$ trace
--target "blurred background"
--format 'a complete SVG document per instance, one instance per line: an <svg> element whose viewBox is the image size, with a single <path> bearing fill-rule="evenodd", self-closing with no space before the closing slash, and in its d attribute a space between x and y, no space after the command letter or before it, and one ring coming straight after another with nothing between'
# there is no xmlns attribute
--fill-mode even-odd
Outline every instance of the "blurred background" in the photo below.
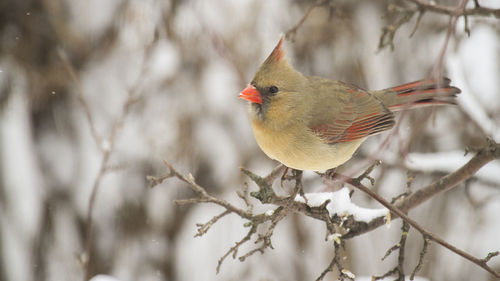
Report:
<svg viewBox="0 0 500 281"><path fill-rule="evenodd" d="M285 31L296 25L311 3L304 0L185 1L177 0L87 0L2 0L0 10L0 280L84 280L84 260L89 259L89 275L104 274L123 280L315 280L332 259L333 245L325 240L325 225L299 215L291 215L279 224L272 239L275 249L251 257L244 262L227 258L217 276L215 270L219 258L246 234L245 221L233 214L222 219L204 236L194 238L197 223L204 223L224 210L213 205L176 206L172 200L192 197L193 193L181 182L172 178L151 189L145 177L166 174L165 159L182 173L191 173L209 192L240 207L245 205L235 194L249 181L238 170L242 166L264 176L278 163L267 158L259 149L253 137L246 112L246 102L236 98ZM463 165L471 156L464 156L465 147L486 146L486 136L500 142L500 19L486 16L468 16L470 36L466 35L463 17L458 20L456 34L451 37L442 70L462 91L456 107L427 108L399 115L399 125L392 131L369 139L342 169L345 174L359 174L374 158L384 161L374 172L376 191L388 200L406 190L408 176L414 177L410 188L417 189ZM286 47L289 59L300 72L349 82L368 89L381 89L428 77L435 66L444 43L449 17L429 12L424 15L414 35L410 38L417 19L417 12L395 32L393 51L390 46L378 48L383 28L397 23L413 5L407 1L337 1L315 8ZM500 162L492 161L472 179L450 191L435 197L409 213L422 226L478 258L500 249ZM346 242L344 266L358 276L382 275L396 264L396 254L381 262L384 252L399 241L401 220ZM430 280L494 280L486 271L433 243L418 275ZM406 252L405 270L411 274L423 243L421 235L411 229ZM325 191L331 188L313 173L305 173L305 192ZM95 186L91 255L86 256L89 203ZM353 199L363 207L381 207L357 191ZM500 8L498 1L479 1L485 7ZM256 213L273 208L255 203ZM500 258L488 263L500 271ZM256 245L251 243L241 248L241 255ZM456 0L439 3L456 7ZM336 273L330 273L325 280L336 280Z"/></svg>

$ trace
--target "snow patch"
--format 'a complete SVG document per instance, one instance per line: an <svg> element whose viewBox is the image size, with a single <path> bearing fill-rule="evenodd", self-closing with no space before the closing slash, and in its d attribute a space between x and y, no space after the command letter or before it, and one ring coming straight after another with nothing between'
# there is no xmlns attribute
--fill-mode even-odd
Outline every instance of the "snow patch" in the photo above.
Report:
<svg viewBox="0 0 500 281"><path fill-rule="evenodd" d="M360 207L351 202L349 195L349 189L345 187L335 192L330 192L308 193L304 195L307 199L307 204L312 207L318 207L328 200L331 201L325 206L331 216L336 214L339 216L344 216L353 215L354 219L358 221L362 221L367 223L378 217L385 216L389 213L386 208L372 209ZM305 203L305 201L303 197L298 194L294 201Z"/></svg>
<svg viewBox="0 0 500 281"><path fill-rule="evenodd" d="M453 172L465 164L473 157L473 152L465 156L463 151L449 151L451 152L431 153L410 153L406 159L405 166L410 169L426 172L432 172L439 171L447 173ZM496 161L492 161L480 169L475 176L492 182L500 182L500 164Z"/></svg>
<svg viewBox="0 0 500 281"><path fill-rule="evenodd" d="M114 277L107 275L98 275L94 276L94 277L89 280L91 281L120 281L120 280Z"/></svg>

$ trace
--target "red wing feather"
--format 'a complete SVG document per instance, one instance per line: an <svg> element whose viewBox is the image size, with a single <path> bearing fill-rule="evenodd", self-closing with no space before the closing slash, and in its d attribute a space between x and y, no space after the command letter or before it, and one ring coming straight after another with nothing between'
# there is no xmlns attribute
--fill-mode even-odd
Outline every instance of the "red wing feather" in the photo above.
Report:
<svg viewBox="0 0 500 281"><path fill-rule="evenodd" d="M313 132L330 144L353 141L359 139L390 129L394 124L394 116L388 109L383 106L379 100L369 93L361 91L351 93L350 100L346 103L336 119L323 124L319 124L309 127Z"/></svg>

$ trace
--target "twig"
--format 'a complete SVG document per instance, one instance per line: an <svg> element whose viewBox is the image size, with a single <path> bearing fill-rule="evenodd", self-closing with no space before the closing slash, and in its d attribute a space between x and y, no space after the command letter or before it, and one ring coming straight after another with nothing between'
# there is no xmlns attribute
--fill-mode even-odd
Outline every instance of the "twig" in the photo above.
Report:
<svg viewBox="0 0 500 281"><path fill-rule="evenodd" d="M482 262L486 263L492 258L499 255L500 252L498 251L493 252L488 253L488 254L483 260L482 258Z"/></svg>
<svg viewBox="0 0 500 281"><path fill-rule="evenodd" d="M102 139L98 134L95 128L94 121L87 102L84 96L83 92L83 88L74 68L69 61L68 57L66 53L63 49L59 48L58 50L58 54L63 63L66 70L69 74L75 85L78 100L80 104L84 111L87 122L90 128L91 134L98 148L102 152L103 150L102 143Z"/></svg>
<svg viewBox="0 0 500 281"><path fill-rule="evenodd" d="M334 268L337 268L339 272L339 280L354 280L355 277L354 274L347 270L343 267L340 258L340 248L344 246L344 241L340 241L340 243L335 242L334 245L334 255L329 265L322 271L320 275L315 281L319 281L323 280L326 275L334 270Z"/></svg>
<svg viewBox="0 0 500 281"><path fill-rule="evenodd" d="M415 24L413 29L409 36L410 38L413 37L413 36L417 30L420 24L421 20L423 17L425 13L425 11L421 9L419 9L419 13Z"/></svg>
<svg viewBox="0 0 500 281"><path fill-rule="evenodd" d="M373 279L375 280L379 280L395 274L399 274L398 275L397 281L404 281L405 276L404 272L404 268L405 250L406 241L410 227L406 221L403 222L401 229L401 234L400 241L395 245L390 248L383 257L382 260L384 260L394 251L399 249L398 260L398 264L392 269L381 276L374 276Z"/></svg>
<svg viewBox="0 0 500 281"><path fill-rule="evenodd" d="M196 183L194 177L190 174L186 177L178 172L171 164L164 160L164 164L168 167L169 171L168 173L184 182L187 183L191 190L197 194L199 198L192 198L188 200L176 200L175 202L178 204L203 203L213 203L223 207L231 212L235 213L241 217L247 219L251 220L254 216L252 214L246 211L240 209L224 200L216 198L208 193L205 188L201 186Z"/></svg>
<svg viewBox="0 0 500 281"><path fill-rule="evenodd" d="M233 259L236 258L238 251L239 247L251 239L251 237L257 230L257 225L252 225L251 229L249 231L245 237L239 241L235 243L235 245L228 250L218 261L218 263L216 269L216 273L219 273L223 262L232 252L233 254Z"/></svg>
<svg viewBox="0 0 500 281"><path fill-rule="evenodd" d="M429 238L425 235L423 235L424 244L423 245L419 255L419 260L417 264L412 272L411 277L410 275L410 280L414 280L415 275L421 268L423 264L423 261L428 249L429 243Z"/></svg>
<svg viewBox="0 0 500 281"><path fill-rule="evenodd" d="M310 4L310 5L306 11L301 19L291 28L287 31L285 33L285 38L291 40L296 33L297 31L304 23L309 16L313 9L319 6L323 5L328 1L326 0L316 0L314 3Z"/></svg>
<svg viewBox="0 0 500 281"><path fill-rule="evenodd" d="M249 187L247 183L245 183L242 192L237 191L237 195L244 201L247 206L247 212L250 212L250 214L253 210L253 205L250 201L249 194Z"/></svg>
<svg viewBox="0 0 500 281"><path fill-rule="evenodd" d="M379 40L378 49L379 51L388 46L390 46L392 52L394 49L394 37L398 29L404 24L411 20L415 12L420 11L418 10L401 9L401 13L404 15L394 23L390 25L382 27L382 34ZM398 7L394 5L390 5L389 10L397 9ZM419 22L418 20L416 26L417 26Z"/></svg>
<svg viewBox="0 0 500 281"><path fill-rule="evenodd" d="M199 237L205 234L210 228L210 227L220 219L225 216L231 213L229 210L225 210L225 211L218 215L213 217L211 220L204 224L196 224L196 225L198 228L198 233L193 236L195 237Z"/></svg>
<svg viewBox="0 0 500 281"><path fill-rule="evenodd" d="M454 13L450 18L447 31L446 37L440 52L438 60L433 70L433 75L439 82L442 75L442 71L443 67L444 59L450 38L453 33L454 33L457 21L459 16L464 13L465 7L468 1L469 0L461 0L459 5L454 12ZM415 0L418 1L420 0Z"/></svg>

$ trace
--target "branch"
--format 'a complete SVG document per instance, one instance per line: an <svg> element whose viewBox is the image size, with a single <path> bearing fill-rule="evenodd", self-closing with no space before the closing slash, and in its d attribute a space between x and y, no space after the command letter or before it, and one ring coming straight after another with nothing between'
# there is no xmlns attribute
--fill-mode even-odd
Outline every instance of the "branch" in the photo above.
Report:
<svg viewBox="0 0 500 281"><path fill-rule="evenodd" d="M479 5L477 1L475 1L476 4L474 8L465 9L465 7L461 9L457 9L456 7L436 4L433 0L432 2L424 0L406 0L415 4L421 8L437 13L444 14L457 17L464 16L474 15L487 16L493 16L500 19L500 9L496 9L486 8Z"/></svg>
<svg viewBox="0 0 500 281"><path fill-rule="evenodd" d="M414 27L409 37L412 37L416 31L420 23L423 16L426 12L432 12L450 16L446 38L440 53L438 61L434 69L434 76L439 77L442 72L443 59L448 45L449 40L455 29L456 23L459 17L463 16L465 21L465 32L470 36L470 31L468 25L468 16L495 16L496 18L500 18L500 9L493 9L480 6L476 0L474 0L476 7L467 9L465 8L468 0L462 0L457 7L441 5L437 4L433 1L419 0L406 0L415 4L416 4L417 8L408 8L399 6L395 4L390 4L388 7L389 13L396 12L403 15L394 23L383 27L381 36L379 40L378 49L379 51L388 46L390 46L391 50L394 50L394 46L393 39L398 29L403 25L410 21L414 14L418 12L418 16Z"/></svg>
<svg viewBox="0 0 500 281"><path fill-rule="evenodd" d="M477 150L477 154L463 166L454 172L447 175L437 180L429 185L418 190L403 199L399 200L394 206L403 212L407 212L428 200L437 194L451 189L459 184L475 175L479 169L491 161L500 158L500 144L490 141L489 147ZM351 230L348 234L344 235L344 239L351 238L372 230L385 224L384 218L380 218L373 221L364 228L351 228ZM393 218L397 218L398 216L394 214Z"/></svg>
<svg viewBox="0 0 500 281"><path fill-rule="evenodd" d="M416 191L401 202L395 206L404 211L408 211L424 202L435 195L449 190L466 180L475 175L479 169L491 161L500 158L500 145L490 140L489 147L478 150L477 154L463 166L456 171L443 177L429 185L428 186Z"/></svg>
<svg viewBox="0 0 500 281"><path fill-rule="evenodd" d="M310 5L306 11L301 19L291 28L287 31L285 33L285 38L293 40L293 35L294 37L297 31L304 23L309 16L313 9L319 6L325 5L328 1L329 0L317 0L311 4Z"/></svg>
<svg viewBox="0 0 500 281"><path fill-rule="evenodd" d="M169 170L167 174L159 178L148 177L153 185L171 177L175 177L186 183L197 196L189 199L177 200L177 204L208 203L213 203L225 208L224 212L214 217L208 222L204 224L198 224L198 236L202 235L207 232L210 227L222 217L230 213L234 213L249 221L244 225L251 227L246 236L227 251L220 259L217 268L218 272L225 258L232 254L233 258L237 257L239 247L252 239L253 235L257 233L259 225L270 220L271 223L262 234L259 234L255 242L261 244L238 258L242 261L257 252L263 253L265 249L272 248L271 237L276 226L287 214L294 212L302 214L325 222L327 232L326 236L333 239L338 245L345 239L351 238L376 228L385 223L385 217L378 217L367 223L362 221L356 221L353 215L346 215L330 214L326 207L331 202L327 200L319 206L313 207L304 202L297 201L296 197L302 189L301 172L294 172L292 178L295 182L294 190L290 196L281 196L276 194L272 187L273 182L278 179L285 169L283 165L279 165L266 176L261 177L241 167L241 171L257 184L259 190L248 194L264 204L271 204L279 207L262 214L253 214L251 205L247 197L248 193L247 187L239 197L243 199L247 206L247 210L240 209L227 202L209 194L204 187L197 184L191 175L184 176L175 170L169 163L165 163ZM369 173L374 166L369 168L357 178L346 177L335 173L335 177L367 193L390 210L393 218L399 217L419 231L424 237L439 244L478 265L495 276L500 276L486 264L497 253L490 253L485 259L478 259L460 250L426 230L408 217L405 213L440 192L451 189L459 183L471 177L483 166L495 158L500 158L500 145L490 141L490 146L477 150L477 154L466 164L455 172L410 195L401 196L394 201L398 202L394 206L360 183L365 179L371 180ZM400 256L398 260L398 268L391 273L401 272L404 256L404 247L407 232L404 227L400 243ZM327 268L321 274L318 280L322 278L335 267L339 268L342 278L351 278L351 272L343 272L340 266L335 264L336 256ZM427 245L425 246L419 259L423 259ZM407 184L411 183L410 176ZM414 272L419 269L418 265Z"/></svg>
<svg viewBox="0 0 500 281"><path fill-rule="evenodd" d="M495 272L492 268L489 267L483 259L479 259L457 248L434 234L433 234L425 229L416 222L408 217L405 213L393 205L388 202L380 196L365 186L355 179L338 174L336 174L335 177L349 184L366 193L391 211L394 214L390 216L393 217L399 216L401 218L417 230L423 235L433 241L439 244L453 252L474 263L487 271L496 277L500 279L500 273ZM496 149L496 154L500 154L500 149ZM456 184L446 187L450 188L456 185ZM444 190L446 188L444 186L440 191Z"/></svg>

